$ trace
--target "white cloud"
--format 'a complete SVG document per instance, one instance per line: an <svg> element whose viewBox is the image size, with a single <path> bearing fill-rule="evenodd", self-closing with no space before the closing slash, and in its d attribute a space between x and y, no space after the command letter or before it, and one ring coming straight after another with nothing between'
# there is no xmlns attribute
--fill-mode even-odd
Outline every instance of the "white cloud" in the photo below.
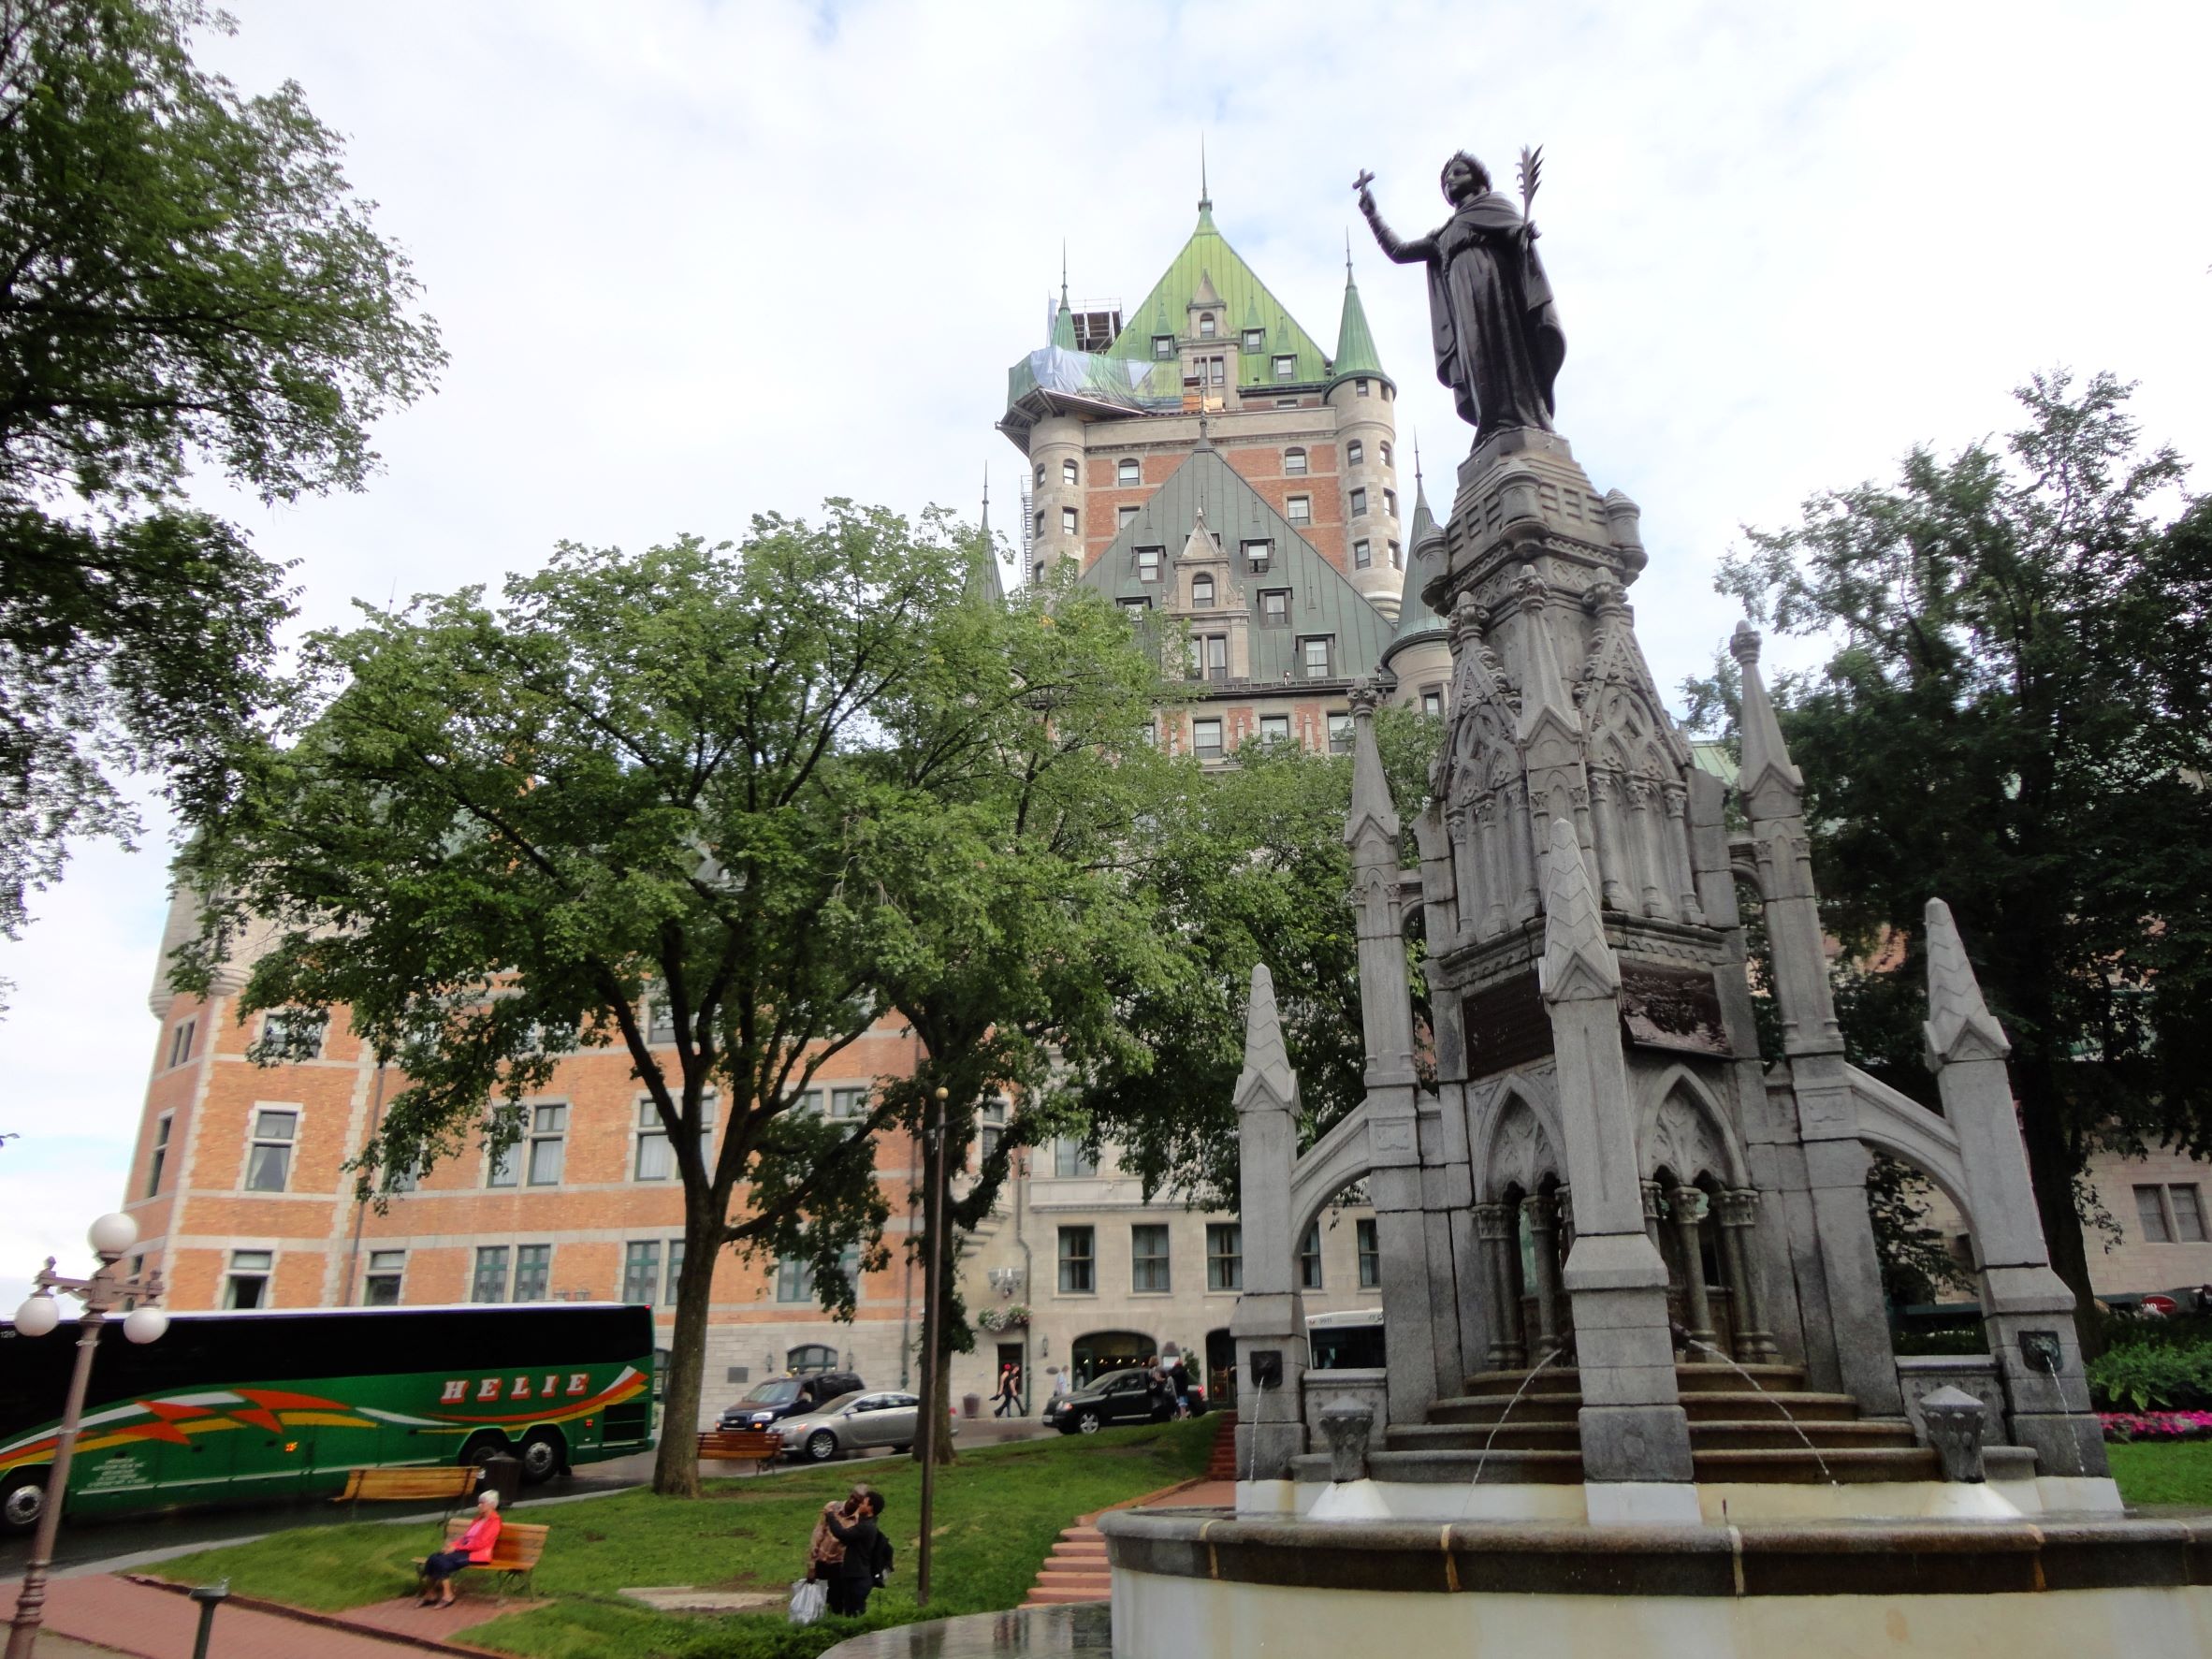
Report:
<svg viewBox="0 0 2212 1659"><path fill-rule="evenodd" d="M971 510L983 463L1011 487L1020 463L995 432L1008 364L1036 342L1065 237L1077 297L1139 297L1190 229L1203 132L1219 226L1319 339L1333 340L1354 172L1374 167L1384 210L1405 231L1434 222L1436 167L1464 143L1505 176L1521 143L1545 144L1544 246L1569 332L1560 420L1595 480L1638 500L1653 562L1631 598L1663 684L1702 666L1734 620L1709 578L1740 522L1780 523L1808 492L1883 473L1915 441L1952 446L2006 427L2009 386L2051 363L2136 377L2147 430L2212 458L2212 224L2193 207L2212 12L2165 6L1122 5L1118 6L317 4L230 0L242 30L202 52L250 90L291 77L349 141L348 172L414 255L455 360L438 397L381 430L387 470L367 495L273 510L226 502L268 553L299 560L307 621L342 621L350 600L444 589L536 564L558 538L637 546L684 531L735 536L755 510L808 511L823 495ZM89 852L0 968L22 986L0 1033L0 1127L26 1133L0 1153L0 1273L66 1244L116 1196L154 1035L142 1000L161 917L159 839L139 856ZM1440 495L1467 438L1429 373L1423 286L1354 237L1361 293ZM64 1124L82 1143L30 1142Z"/></svg>

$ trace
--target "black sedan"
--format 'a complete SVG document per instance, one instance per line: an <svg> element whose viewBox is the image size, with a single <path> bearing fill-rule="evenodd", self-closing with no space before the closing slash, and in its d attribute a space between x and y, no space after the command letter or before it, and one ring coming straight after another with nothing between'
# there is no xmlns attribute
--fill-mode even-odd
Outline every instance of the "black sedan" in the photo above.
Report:
<svg viewBox="0 0 2212 1659"><path fill-rule="evenodd" d="M1162 1387L1156 1387L1143 1369L1115 1371L1070 1393L1054 1397L1043 1411L1043 1421L1066 1433L1091 1433L1107 1425L1167 1421L1175 1414L1174 1397ZM1194 1390L1193 1409L1202 1409Z"/></svg>

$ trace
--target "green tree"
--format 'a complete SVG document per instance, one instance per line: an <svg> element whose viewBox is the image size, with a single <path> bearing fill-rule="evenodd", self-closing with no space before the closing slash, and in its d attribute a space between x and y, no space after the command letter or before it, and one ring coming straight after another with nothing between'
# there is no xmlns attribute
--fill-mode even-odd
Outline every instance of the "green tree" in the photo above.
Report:
<svg viewBox="0 0 2212 1659"><path fill-rule="evenodd" d="M1719 584L1780 630L1837 641L1819 672L1783 679L1777 699L1806 796L1826 918L1851 958L1885 971L1855 976L1839 1005L1854 1051L1910 1092L1933 1099L1918 1059L1923 902L1942 895L1957 916L1991 1005L2013 1039L2012 1075L2052 1264L2075 1292L2085 1344L2096 1342L2077 1184L2092 1152L2168 1140L2195 1151L2212 1150L2212 503L2181 495L2182 464L2170 449L2145 450L2116 380L2045 374L2018 392L2028 421L2002 444L1977 444L1946 459L1923 447L1907 458L1899 482L1815 496L1794 529L1751 533Z"/></svg>
<svg viewBox="0 0 2212 1659"><path fill-rule="evenodd" d="M948 526L833 502L818 525L763 517L738 547L685 539L637 557L565 546L540 575L509 579L499 605L473 589L312 638L281 737L245 754L238 798L202 820L179 873L209 899L205 932L183 954L179 983L202 989L234 954L250 963L240 1009L345 1010L366 1043L405 1075L357 1168L371 1195L470 1144L513 1145L526 1099L577 1045L625 1051L669 1139L685 1199L685 1240L655 1490L696 1494L692 1450L714 1265L725 1248L811 1262L824 1304L850 1313L855 1289L840 1259L855 1238L879 1239L887 1210L875 1177L875 1140L911 1106L894 1091L849 1121L805 1111L807 1084L887 1008L866 973L905 924L871 873L899 849L926 844L940 804L918 785L927 769L896 751L934 723L936 632L960 611L961 546ZM673 1048L651 1041L650 999L673 1025Z"/></svg>
<svg viewBox="0 0 2212 1659"><path fill-rule="evenodd" d="M351 197L338 137L316 120L295 84L252 99L192 63L190 35L227 22L192 0L0 0L0 933L21 928L27 893L58 878L71 836L133 833L136 821L117 784L123 771L154 771L187 816L219 804L227 787L226 743L266 695L273 630L289 612L283 568L256 556L238 531L180 499L189 468L203 460L270 501L362 484L375 462L367 432L382 411L422 396L444 358L404 256L373 231L371 204Z"/></svg>

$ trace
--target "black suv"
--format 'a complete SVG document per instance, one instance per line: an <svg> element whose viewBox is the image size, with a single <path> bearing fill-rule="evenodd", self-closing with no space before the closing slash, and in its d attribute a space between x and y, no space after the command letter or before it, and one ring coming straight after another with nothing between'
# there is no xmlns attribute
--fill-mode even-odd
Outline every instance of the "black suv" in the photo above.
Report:
<svg viewBox="0 0 2212 1659"><path fill-rule="evenodd" d="M1042 1413L1046 1424L1067 1433L1097 1432L1100 1427L1124 1423L1166 1421L1173 1416L1175 1406L1172 1395L1154 1387L1146 1371L1140 1367L1114 1371L1072 1392L1053 1397ZM1202 1398L1194 1382L1191 1403L1194 1413L1204 1410Z"/></svg>
<svg viewBox="0 0 2212 1659"><path fill-rule="evenodd" d="M721 1413L718 1426L723 1431L763 1430L793 1414L808 1414L840 1395L863 1390L866 1386L858 1374L837 1371L770 1378L761 1383Z"/></svg>

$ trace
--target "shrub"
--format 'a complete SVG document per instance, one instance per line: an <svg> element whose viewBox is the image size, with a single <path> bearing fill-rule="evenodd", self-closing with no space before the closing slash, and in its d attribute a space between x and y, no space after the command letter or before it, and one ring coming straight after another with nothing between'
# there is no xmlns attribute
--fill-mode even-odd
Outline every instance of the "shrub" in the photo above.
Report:
<svg viewBox="0 0 2212 1659"><path fill-rule="evenodd" d="M2087 1366L2092 1394L2106 1408L2126 1407L2137 1411L2198 1409L2212 1406L2212 1342L2204 1342L2186 1347L2153 1342L2108 1349Z"/></svg>

